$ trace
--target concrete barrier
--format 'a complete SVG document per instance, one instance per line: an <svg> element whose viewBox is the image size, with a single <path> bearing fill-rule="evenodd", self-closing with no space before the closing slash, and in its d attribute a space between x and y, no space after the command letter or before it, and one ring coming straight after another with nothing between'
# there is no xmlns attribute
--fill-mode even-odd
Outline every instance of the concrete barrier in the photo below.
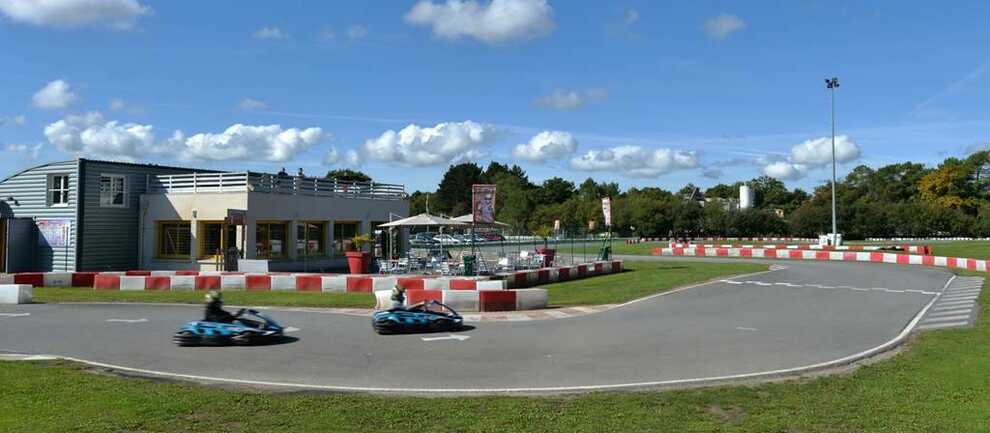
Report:
<svg viewBox="0 0 990 433"><path fill-rule="evenodd" d="M547 307L548 303L548 290L537 288L531 288L529 289L519 289L515 290L516 304L515 309L519 311L524 310L542 309Z"/></svg>
<svg viewBox="0 0 990 433"><path fill-rule="evenodd" d="M31 303L33 299L32 286L28 284L2 284L0 287L0 304L26 304Z"/></svg>

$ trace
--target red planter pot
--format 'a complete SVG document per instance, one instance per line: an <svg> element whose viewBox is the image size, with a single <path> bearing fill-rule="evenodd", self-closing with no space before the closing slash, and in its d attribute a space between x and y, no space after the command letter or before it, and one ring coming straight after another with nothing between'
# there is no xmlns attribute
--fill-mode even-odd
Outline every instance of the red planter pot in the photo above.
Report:
<svg viewBox="0 0 990 433"><path fill-rule="evenodd" d="M538 254L542 254L544 257L543 267L548 267L552 266L555 256L555 249L548 248L544 247L537 247L534 251Z"/></svg>
<svg viewBox="0 0 990 433"><path fill-rule="evenodd" d="M347 259L350 274L367 274L369 271L371 260L371 255L369 252L349 251L344 253Z"/></svg>

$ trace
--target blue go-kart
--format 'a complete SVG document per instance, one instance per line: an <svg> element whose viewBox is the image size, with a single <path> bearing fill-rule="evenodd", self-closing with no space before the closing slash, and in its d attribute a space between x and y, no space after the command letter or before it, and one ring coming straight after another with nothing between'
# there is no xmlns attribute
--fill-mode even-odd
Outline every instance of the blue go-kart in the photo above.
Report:
<svg viewBox="0 0 990 433"><path fill-rule="evenodd" d="M405 308L396 308L374 312L372 319L372 324L375 331L380 334L459 331L464 329L463 318L455 311L446 305L435 300ZM429 307L436 306L441 308L434 310Z"/></svg>
<svg viewBox="0 0 990 433"><path fill-rule="evenodd" d="M284 328L278 323L269 317L253 309L242 309L233 323L225 323L205 321L191 321L179 328L173 336L173 342L180 346L213 346L270 344L280 342L284 337Z"/></svg>

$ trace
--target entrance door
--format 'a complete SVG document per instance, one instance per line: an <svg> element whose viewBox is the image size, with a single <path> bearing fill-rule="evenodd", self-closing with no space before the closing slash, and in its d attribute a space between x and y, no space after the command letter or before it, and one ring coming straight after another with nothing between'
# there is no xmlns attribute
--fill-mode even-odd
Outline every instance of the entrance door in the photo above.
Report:
<svg viewBox="0 0 990 433"><path fill-rule="evenodd" d="M0 218L0 273L6 273L7 251L7 218Z"/></svg>

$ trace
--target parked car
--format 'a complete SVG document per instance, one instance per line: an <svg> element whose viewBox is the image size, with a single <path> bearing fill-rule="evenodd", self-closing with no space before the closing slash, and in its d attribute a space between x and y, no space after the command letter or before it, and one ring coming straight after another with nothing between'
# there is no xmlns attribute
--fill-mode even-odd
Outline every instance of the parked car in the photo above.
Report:
<svg viewBox="0 0 990 433"><path fill-rule="evenodd" d="M449 234L438 234L432 239L436 242L447 245L458 245L463 243L461 240Z"/></svg>
<svg viewBox="0 0 990 433"><path fill-rule="evenodd" d="M504 241L505 239L502 235L494 232L488 232L484 233L481 233L481 237L482 235L486 240L491 241Z"/></svg>

